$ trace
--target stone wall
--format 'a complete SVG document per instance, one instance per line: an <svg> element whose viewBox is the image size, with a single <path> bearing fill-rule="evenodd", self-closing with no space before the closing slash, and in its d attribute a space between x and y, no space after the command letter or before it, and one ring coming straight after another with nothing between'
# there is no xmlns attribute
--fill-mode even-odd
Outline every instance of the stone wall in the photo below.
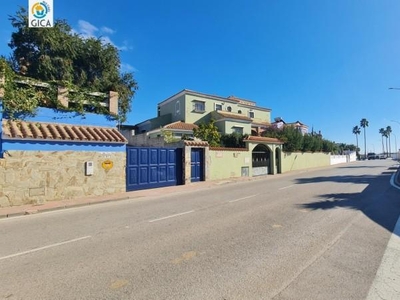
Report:
<svg viewBox="0 0 400 300"><path fill-rule="evenodd" d="M94 152L72 151L8 151L4 154L4 158L0 159L0 207L16 206L26 204L40 204L48 201L68 199L80 197L100 195L106 195L125 191L126 187L125 169L126 161L126 152ZM85 176L85 162L92 161L94 166L94 173L90 176ZM112 168L107 170L103 168L103 162L108 160L112 162ZM104 167L110 167L110 163L104 165Z"/></svg>

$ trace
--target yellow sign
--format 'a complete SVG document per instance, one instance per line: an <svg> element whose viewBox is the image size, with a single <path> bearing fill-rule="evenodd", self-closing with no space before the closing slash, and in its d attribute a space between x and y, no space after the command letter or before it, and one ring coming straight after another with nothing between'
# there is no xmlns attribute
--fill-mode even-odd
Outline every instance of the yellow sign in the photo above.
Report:
<svg viewBox="0 0 400 300"><path fill-rule="evenodd" d="M107 160L102 163L102 168L106 170L110 170L113 166L113 162L111 160Z"/></svg>

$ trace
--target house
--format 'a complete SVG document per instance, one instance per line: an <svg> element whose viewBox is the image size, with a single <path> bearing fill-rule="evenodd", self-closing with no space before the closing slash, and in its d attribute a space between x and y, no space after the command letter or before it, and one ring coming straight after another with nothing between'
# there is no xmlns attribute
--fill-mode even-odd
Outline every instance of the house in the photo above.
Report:
<svg viewBox="0 0 400 300"><path fill-rule="evenodd" d="M277 128L280 129L286 126L291 126L297 129L303 135L307 134L308 132L308 126L299 121L294 122L290 123L285 122L281 117L276 117L273 123L271 123L271 127Z"/></svg>
<svg viewBox="0 0 400 300"><path fill-rule="evenodd" d="M185 89L159 103L157 109L157 117L142 122L136 125L134 129L136 134L144 133L150 137L150 138L160 136L162 130L168 130L172 132L175 137L180 137L185 134L190 135L192 131L198 124L207 123L213 119L221 134L230 134L235 132L243 134L258 135L270 125L270 117L271 109L268 108L258 107L254 101L238 98L234 96L224 97L202 93Z"/></svg>

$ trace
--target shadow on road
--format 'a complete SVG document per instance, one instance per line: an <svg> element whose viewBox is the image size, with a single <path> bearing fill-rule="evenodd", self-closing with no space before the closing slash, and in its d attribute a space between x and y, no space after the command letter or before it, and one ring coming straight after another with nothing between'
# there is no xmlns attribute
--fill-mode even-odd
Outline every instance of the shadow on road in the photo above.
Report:
<svg viewBox="0 0 400 300"><path fill-rule="evenodd" d="M300 207L312 210L325 210L339 208L346 208L354 210L359 210L372 220L392 233L400 214L400 192L389 184L393 172L385 171L378 175L344 176L321 177L309 178L300 178L296 180L298 184L325 182L334 182L356 184L367 184L367 187L360 193L332 193L319 195L320 201L301 204Z"/></svg>

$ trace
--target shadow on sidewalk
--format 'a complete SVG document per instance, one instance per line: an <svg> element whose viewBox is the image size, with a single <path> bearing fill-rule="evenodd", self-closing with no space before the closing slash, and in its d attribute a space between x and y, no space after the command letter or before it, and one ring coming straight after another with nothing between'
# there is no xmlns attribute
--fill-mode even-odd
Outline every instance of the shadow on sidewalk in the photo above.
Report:
<svg viewBox="0 0 400 300"><path fill-rule="evenodd" d="M299 178L296 183L300 184L326 182L335 182L357 184L367 184L367 187L360 193L332 193L319 195L320 201L310 203L306 203L299 205L303 208L314 210L326 210L338 208L346 208L363 212L369 218L373 221L386 229L392 233L400 214L400 191L392 187L388 187L388 183L394 173L385 171L379 175L343 176L322 177L308 178Z"/></svg>

